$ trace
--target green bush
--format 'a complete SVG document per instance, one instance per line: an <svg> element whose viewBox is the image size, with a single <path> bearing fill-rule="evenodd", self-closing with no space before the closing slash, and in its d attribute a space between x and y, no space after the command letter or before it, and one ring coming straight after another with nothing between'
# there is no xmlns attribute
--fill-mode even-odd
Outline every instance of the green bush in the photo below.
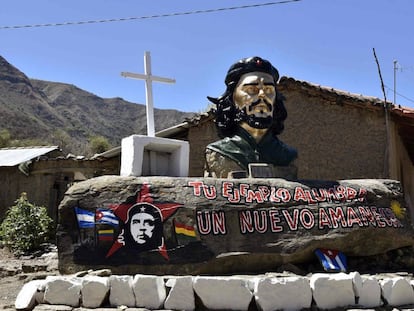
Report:
<svg viewBox="0 0 414 311"><path fill-rule="evenodd" d="M96 154L98 153L102 153L110 149L111 147L110 143L109 143L108 139L102 136L93 136L89 138L89 139L91 151Z"/></svg>
<svg viewBox="0 0 414 311"><path fill-rule="evenodd" d="M1 129L0 132L0 148L3 148L9 146L11 140L11 136L10 132L6 129Z"/></svg>
<svg viewBox="0 0 414 311"><path fill-rule="evenodd" d="M5 246L7 246L14 254L21 254L40 249L41 244L49 241L53 230L52 224L53 220L48 216L46 208L41 206L36 206L28 201L26 193L22 193L21 197L15 201L15 205L9 208L7 212L4 220L0 226L0 236Z"/></svg>

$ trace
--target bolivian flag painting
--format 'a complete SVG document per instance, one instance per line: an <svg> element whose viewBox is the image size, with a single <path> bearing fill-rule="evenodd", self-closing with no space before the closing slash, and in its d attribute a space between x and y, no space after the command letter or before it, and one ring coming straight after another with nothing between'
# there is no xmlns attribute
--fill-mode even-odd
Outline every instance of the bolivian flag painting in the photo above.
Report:
<svg viewBox="0 0 414 311"><path fill-rule="evenodd" d="M189 242L196 241L196 234L195 229L193 226L178 222L174 219L174 224L175 232L178 244L181 245L185 245L189 243Z"/></svg>
<svg viewBox="0 0 414 311"><path fill-rule="evenodd" d="M104 230L98 230L98 239L100 242L105 241L113 242L114 236L114 229L108 229Z"/></svg>

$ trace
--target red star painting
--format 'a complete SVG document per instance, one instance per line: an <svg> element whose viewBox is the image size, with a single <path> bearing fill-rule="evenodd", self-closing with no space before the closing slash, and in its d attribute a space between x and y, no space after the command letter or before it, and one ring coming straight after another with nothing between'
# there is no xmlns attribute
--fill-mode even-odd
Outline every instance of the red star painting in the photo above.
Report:
<svg viewBox="0 0 414 311"><path fill-rule="evenodd" d="M163 223L183 204L173 203L167 203L161 202L155 203L150 192L150 186L147 184L143 184L136 198L136 202L116 204L110 206L114 213L120 220L120 232L116 240L108 252L106 258L111 256L122 247L133 248L141 252L157 249L163 257L167 260L169 259L163 236Z"/></svg>

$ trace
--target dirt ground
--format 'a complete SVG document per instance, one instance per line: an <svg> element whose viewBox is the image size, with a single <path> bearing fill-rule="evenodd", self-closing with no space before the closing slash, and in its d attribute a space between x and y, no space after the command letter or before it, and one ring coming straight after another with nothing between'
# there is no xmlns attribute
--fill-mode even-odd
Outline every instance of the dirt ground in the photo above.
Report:
<svg viewBox="0 0 414 311"><path fill-rule="evenodd" d="M6 247L0 247L0 310L15 310L14 306L17 295L25 283L35 279L43 279L49 275L58 275L57 256L57 251L52 247L46 252L40 255L24 256L17 259Z"/></svg>

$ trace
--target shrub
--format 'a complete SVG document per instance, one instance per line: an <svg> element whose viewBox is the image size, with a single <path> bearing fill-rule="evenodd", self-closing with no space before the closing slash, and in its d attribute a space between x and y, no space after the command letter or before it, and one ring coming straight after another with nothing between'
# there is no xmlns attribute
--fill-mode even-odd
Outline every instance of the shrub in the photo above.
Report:
<svg viewBox="0 0 414 311"><path fill-rule="evenodd" d="M0 132L0 148L6 147L9 146L11 140L11 136L10 132L6 129L1 129Z"/></svg>
<svg viewBox="0 0 414 311"><path fill-rule="evenodd" d="M28 201L26 193L22 193L19 199L15 200L15 205L9 208L7 212L4 220L0 226L0 236L6 246L15 254L21 254L40 249L41 244L49 241L52 231L52 224L53 220L48 216L46 208L41 206L36 206Z"/></svg>
<svg viewBox="0 0 414 311"><path fill-rule="evenodd" d="M91 151L94 153L101 153L106 151L110 149L111 147L110 143L109 143L108 139L102 136L93 136L89 138Z"/></svg>

